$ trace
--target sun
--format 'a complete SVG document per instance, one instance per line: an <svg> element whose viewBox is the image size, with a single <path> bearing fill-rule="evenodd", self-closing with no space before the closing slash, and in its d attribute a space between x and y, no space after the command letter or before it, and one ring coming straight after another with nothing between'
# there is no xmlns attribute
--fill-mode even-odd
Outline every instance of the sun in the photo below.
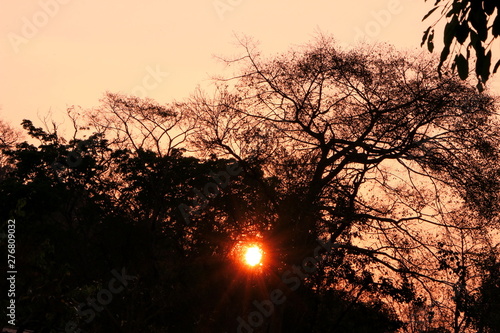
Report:
<svg viewBox="0 0 500 333"><path fill-rule="evenodd" d="M251 266L255 266L261 263L262 259L262 254L263 256L262 250L259 246L255 245L251 245L244 250L244 260L247 265Z"/></svg>

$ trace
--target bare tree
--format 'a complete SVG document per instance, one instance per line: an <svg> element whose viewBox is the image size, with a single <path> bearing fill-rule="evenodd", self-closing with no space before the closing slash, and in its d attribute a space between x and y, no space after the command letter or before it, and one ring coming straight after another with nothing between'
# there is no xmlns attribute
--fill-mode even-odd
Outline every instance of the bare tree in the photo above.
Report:
<svg viewBox="0 0 500 333"><path fill-rule="evenodd" d="M143 99L136 97L111 93L107 92L102 100L102 106L88 112L89 125L100 133L104 134L112 144L122 148L151 150L161 155L169 155L185 141L187 135L193 126L193 124L184 120L182 113L174 111L174 106L163 106L148 98Z"/></svg>
<svg viewBox="0 0 500 333"><path fill-rule="evenodd" d="M9 124L2 120L0 120L0 179L4 179L5 174L10 168L8 160L8 156L5 155L4 151L9 149L13 149L17 143L19 143L22 138L21 132L14 129Z"/></svg>
<svg viewBox="0 0 500 333"><path fill-rule="evenodd" d="M339 252L368 259L362 263L351 262L352 268L360 276L368 271L380 278L391 272L400 276L393 284L400 286L409 275L431 297L434 291L428 288L430 282L451 286L455 283L435 274L439 262L436 236L450 230L467 230L498 222L499 202L499 138L494 98L479 92L446 71L440 77L435 71L437 63L417 54L398 52L387 45L355 50L341 50L329 38L322 36L315 43L271 59L263 59L250 41L243 41L244 56L232 62L243 67L241 73L229 79L219 81L214 96L199 91L185 107L199 124L191 145L210 153L236 158L259 181L271 204L270 229L265 235L276 250L284 267L299 262L313 247L317 238L326 238L336 243ZM317 290L330 288L336 281L334 276L339 267L332 258L327 260L314 279ZM462 210L470 214L469 224L458 223L453 217ZM275 191L270 190L269 179L277 186Z"/></svg>
<svg viewBox="0 0 500 333"><path fill-rule="evenodd" d="M8 124L4 121L0 119L0 149L12 148L20 141L22 137L20 131L18 131L14 129Z"/></svg>

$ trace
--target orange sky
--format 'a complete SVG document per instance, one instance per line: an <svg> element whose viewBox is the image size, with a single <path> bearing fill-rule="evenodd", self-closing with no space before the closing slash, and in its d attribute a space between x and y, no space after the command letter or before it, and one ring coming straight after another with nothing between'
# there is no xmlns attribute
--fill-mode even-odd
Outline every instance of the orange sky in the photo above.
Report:
<svg viewBox="0 0 500 333"><path fill-rule="evenodd" d="M422 31L428 26L420 21L433 4L422 0L359 0L350 2L334 0L299 1L229 0L180 1L152 0L142 2L126 0L28 0L18 1L3 1L0 10L0 32L2 36L0 48L0 117L16 125L24 118L32 119L39 126L37 114L44 115L50 110L56 120L62 119L67 107L73 105L87 107L98 106L98 100L106 90L113 92L134 93L151 97L162 103L187 97L197 85L206 82L210 75L219 73L222 68L213 55L232 56L240 51L235 45L234 34L247 34L260 42L263 53L270 55L287 50L291 46L310 41L316 31L332 34L343 45L354 45L363 35L374 41L385 41L398 46L419 49ZM492 87L500 87L498 74Z"/></svg>

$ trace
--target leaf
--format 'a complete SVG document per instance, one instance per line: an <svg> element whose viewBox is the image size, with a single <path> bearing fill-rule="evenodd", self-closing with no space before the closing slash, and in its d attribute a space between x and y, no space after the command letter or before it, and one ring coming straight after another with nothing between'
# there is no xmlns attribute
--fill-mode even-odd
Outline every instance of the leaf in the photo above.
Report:
<svg viewBox="0 0 500 333"><path fill-rule="evenodd" d="M438 70L437 68L440 78L441 76L441 70L442 66L447 58L450 52L450 48L449 46L445 46L442 51L441 53L440 60L438 67Z"/></svg>
<svg viewBox="0 0 500 333"><path fill-rule="evenodd" d="M477 8L477 6L472 6L468 18L469 21L476 31L480 40L484 42L487 38L487 18L485 13L482 9L481 7Z"/></svg>
<svg viewBox="0 0 500 333"><path fill-rule="evenodd" d="M422 21L423 21L429 17L431 15L432 15L433 12L439 8L437 7L435 7L429 11L423 18Z"/></svg>
<svg viewBox="0 0 500 333"><path fill-rule="evenodd" d="M445 46L442 51L440 57L440 65L443 64L446 59L447 59L450 52L450 48L449 46Z"/></svg>
<svg viewBox="0 0 500 333"><path fill-rule="evenodd" d="M463 22L463 23L458 25L457 27L455 36L457 40L460 44L463 44L466 40L469 34L469 28L467 22Z"/></svg>
<svg viewBox="0 0 500 333"><path fill-rule="evenodd" d="M476 73L478 77L483 81L481 82L486 82L488 79L490 74L489 69L490 71L491 61L491 56L492 54L490 50L487 54L484 54L484 50L483 48L482 53L476 53L477 57L476 66Z"/></svg>
<svg viewBox="0 0 500 333"><path fill-rule="evenodd" d="M488 79L490 75L490 71L492 54L491 49L486 55L485 61L482 70L482 76L485 83Z"/></svg>
<svg viewBox="0 0 500 333"><path fill-rule="evenodd" d="M497 7L497 15L492 25L492 33L494 37L496 37L500 36L500 7Z"/></svg>
<svg viewBox="0 0 500 333"><path fill-rule="evenodd" d="M463 80L467 79L469 72L468 60L461 54L460 54L456 56L455 59L454 63L456 64L458 71L459 77Z"/></svg>
<svg viewBox="0 0 500 333"><path fill-rule="evenodd" d="M453 3L453 8L457 14L461 12L462 11L467 7L468 2L466 1L459 1L455 0Z"/></svg>
<svg viewBox="0 0 500 333"><path fill-rule="evenodd" d="M459 24L458 18L455 14L450 22L447 23L444 30L444 40L445 46L450 46L453 39L455 35L458 24Z"/></svg>
<svg viewBox="0 0 500 333"><path fill-rule="evenodd" d="M434 45L433 41L434 35L434 31L432 31L428 39L427 46L429 51L432 53L434 49Z"/></svg>
<svg viewBox="0 0 500 333"><path fill-rule="evenodd" d="M457 66L455 65L457 65L455 61L453 61L451 67L452 71L454 71L455 70Z"/></svg>
<svg viewBox="0 0 500 333"><path fill-rule="evenodd" d="M476 84L476 88L477 88L479 92L483 92L484 90L484 86L481 81L478 81L477 86Z"/></svg>
<svg viewBox="0 0 500 333"><path fill-rule="evenodd" d="M493 0L484 0L483 4L484 10L487 15L489 15L493 14L495 7L495 1Z"/></svg>
<svg viewBox="0 0 500 333"><path fill-rule="evenodd" d="M500 65L500 59L495 65L493 70L493 74L495 74L497 71Z"/></svg>
<svg viewBox="0 0 500 333"><path fill-rule="evenodd" d="M470 30L470 44L474 49L476 52L477 53L484 53L484 47L483 47L481 42L479 39L477 33L472 30Z"/></svg>
<svg viewBox="0 0 500 333"><path fill-rule="evenodd" d="M451 10L450 9L446 15L446 17L450 17L459 12L457 8L457 6L455 6L455 2Z"/></svg>
<svg viewBox="0 0 500 333"><path fill-rule="evenodd" d="M421 43L421 47L422 47L427 39L428 36L430 31L431 27L428 27L425 31L423 35L422 41Z"/></svg>

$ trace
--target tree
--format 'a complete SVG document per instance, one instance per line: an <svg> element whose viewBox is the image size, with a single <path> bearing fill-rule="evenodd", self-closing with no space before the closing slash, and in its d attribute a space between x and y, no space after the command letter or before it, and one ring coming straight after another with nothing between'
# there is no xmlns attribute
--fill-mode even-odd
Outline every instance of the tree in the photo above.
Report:
<svg viewBox="0 0 500 333"><path fill-rule="evenodd" d="M425 290L431 281L451 285L435 275L438 269L436 233L482 226L498 214L498 195L498 175L499 142L493 97L481 94L449 73L434 74L435 63L419 56L399 53L390 48L373 48L361 50L341 51L328 38L322 37L314 45L264 61L249 41L241 42L246 53L235 62L244 68L234 78L220 81L213 99L200 91L187 106L200 125L192 144L220 156L230 156L241 162L247 173L252 174L270 202L267 218L270 226L264 237L275 250L278 273L307 258L317 239L330 239L338 248L336 254L327 257L318 271L307 280L307 285L320 293L336 286L364 286L362 294L366 299L380 295L402 303L411 301L411 290ZM450 213L467 210L475 222L467 227L456 223ZM380 278L390 274L391 279Z"/></svg>
<svg viewBox="0 0 500 333"><path fill-rule="evenodd" d="M75 139L68 143L56 133L48 133L26 120L22 124L31 137L40 141L38 146L24 142L5 150L9 165L5 180L0 185L0 208L2 220L15 219L17 227L17 243L16 254L17 264L26 270L17 277L17 321L20 325L46 332L67 331L68 323L75 322L78 328L99 332L123 330L138 331L158 320L159 313L165 315L165 307L160 302L152 301L156 308L151 309L151 301L164 294L146 284L153 282L158 284L158 289L164 288L170 291L179 281L166 278L161 273L162 280L158 282L158 259L177 258L166 265L169 270L176 261L182 262L178 249L182 247L183 237L169 232L155 233L153 226L156 218L153 214L160 206L156 201L166 192L173 197L176 192L169 185L177 188L193 181L196 186L203 182L201 170L194 158L183 159L178 155L160 157L151 152L137 151L135 155L128 151L111 149L109 142L96 133L85 140ZM120 271L124 267L139 279L135 284L131 283L125 295L117 295L102 313L103 307L93 312L88 300L96 297L103 287L108 285L112 268ZM165 200L163 210L175 211L178 203ZM71 163L70 155L78 150L80 163ZM114 182L116 178L128 180L127 186ZM117 187L122 190L121 197L115 197ZM158 187L164 185L163 193L157 193ZM158 234L164 235L159 241L154 241ZM163 218L163 230L169 221ZM149 179L147 184L139 182L145 178ZM54 161L62 167L54 169ZM133 317L125 316L130 311ZM151 166L159 168L152 171Z"/></svg>
<svg viewBox="0 0 500 333"><path fill-rule="evenodd" d="M498 249L496 246L488 255L483 257L480 266L483 277L482 282L478 289L478 293L473 302L469 308L469 314L478 332L482 333L490 332L488 333L498 332L500 325L500 319L498 315L500 308L500 265Z"/></svg>
<svg viewBox="0 0 500 333"><path fill-rule="evenodd" d="M21 133L13 128L3 120L0 120L0 180L4 180L5 175L9 169L10 166L7 162L7 157L4 153L5 150L12 148L20 141L21 137Z"/></svg>
<svg viewBox="0 0 500 333"><path fill-rule="evenodd" d="M16 252L19 265L27 269L18 278L18 322L21 326L43 331L66 330L68 323L75 322L78 328L98 332L113 331L134 332L146 329L150 331L195 332L198 325L202 331L221 332L237 325L235 318L246 311L242 303L255 280L235 262L230 254L236 238L248 231L248 226L240 220L258 216L262 221L266 213L261 196L251 177L234 178L219 196L211 199L207 207L199 214L193 216L189 227L178 212L179 203L191 200L193 189L199 189L214 179L210 174L224 168L232 161L212 159L201 161L192 157L185 157L179 152L161 156L153 151L113 149L109 142L97 134L90 136L83 145L78 138L67 143L55 133L48 133L25 120L23 125L30 135L41 141L38 146L24 142L17 147L6 151L10 164L7 181L0 184L0 208L2 219L16 219L19 237ZM329 304L335 304L335 308L314 312L319 295L303 289L301 299L312 309L298 321L295 317L298 309L288 308L287 331L304 330L319 317L324 325L333 324L333 318L345 317L337 323L347 331L358 332L360 327L370 327L374 331L386 332L389 327L398 327L398 322L380 303L366 304L351 298L349 293L331 293L320 297ZM123 267L137 278L107 306L93 308L90 303L109 283L109 270ZM80 161L78 165L68 163L68 157L80 147ZM351 322L350 317L359 315L367 318L361 322ZM250 297L261 298L266 294L254 289ZM66 168L52 168L54 159ZM259 229L265 229L268 224L260 222Z"/></svg>
<svg viewBox="0 0 500 333"><path fill-rule="evenodd" d="M15 144L19 142L21 138L21 133L10 126L4 121L0 119L0 149L6 149L11 148L15 146Z"/></svg>
<svg viewBox="0 0 500 333"><path fill-rule="evenodd" d="M56 132L44 131L26 119L22 126L39 144L21 143L4 151L10 167L5 181L0 183L0 219L15 218L19 227L19 265L28 269L18 276L19 298L17 318L28 327L42 331L64 331L68 321L76 321L81 329L94 332L210 332L237 331L272 332L447 332L465 325L452 325L466 314L477 327L491 325L491 318L479 308L497 309L495 303L487 296L495 288L496 274L479 282L463 276L465 264L468 271L481 271L471 265L471 247L454 245L456 236L473 230L481 235L498 226L499 144L494 99L446 72L440 78L434 70L436 63L416 55L402 54L390 48L342 51L326 36L300 50L263 61L247 42L240 75L219 83L213 98L200 91L189 102L173 104L168 113L151 101L113 95L97 109L114 111L80 127L80 115L71 112L76 134L68 142ZM111 270L123 267L135 277L125 289L91 319L78 310L100 295L109 282ZM239 247L246 242L261 242L266 253L263 265L250 270L239 262ZM159 140L163 135L181 133L184 128L170 123L190 124L187 140L178 144ZM271 307L269 299L278 288L284 301ZM228 167L242 168L226 181L222 175ZM92 132L85 140L77 135L82 128ZM493 258L483 271L496 272ZM449 290L457 290L455 303L449 300ZM484 286L484 292L470 292L476 286ZM464 253L463 261L455 261L457 253Z"/></svg>
<svg viewBox="0 0 500 333"><path fill-rule="evenodd" d="M492 73L496 73L500 64L500 58L494 63L493 52L495 43L500 35L500 2L493 0L451 0L445 1L437 0L431 10L424 16L424 20L431 16L436 10L440 9L441 15L439 19L426 29L423 36L422 45L427 42L428 49L432 52L434 48L435 25L446 16L447 23L444 29L444 46L441 52L438 71L448 58L452 58L452 68L456 68L461 79L465 80L469 75L469 63L475 62L475 73L478 80L477 88L481 91Z"/></svg>
<svg viewBox="0 0 500 333"><path fill-rule="evenodd" d="M113 145L122 149L145 150L152 150L161 155L169 155L171 151L182 144L193 125L185 120L180 113L175 111L175 105L161 105L149 98L141 99L136 97L117 94L107 92L101 101L101 107L85 112L85 117L90 127L103 135L107 134ZM71 109L70 115L75 123L80 113Z"/></svg>

